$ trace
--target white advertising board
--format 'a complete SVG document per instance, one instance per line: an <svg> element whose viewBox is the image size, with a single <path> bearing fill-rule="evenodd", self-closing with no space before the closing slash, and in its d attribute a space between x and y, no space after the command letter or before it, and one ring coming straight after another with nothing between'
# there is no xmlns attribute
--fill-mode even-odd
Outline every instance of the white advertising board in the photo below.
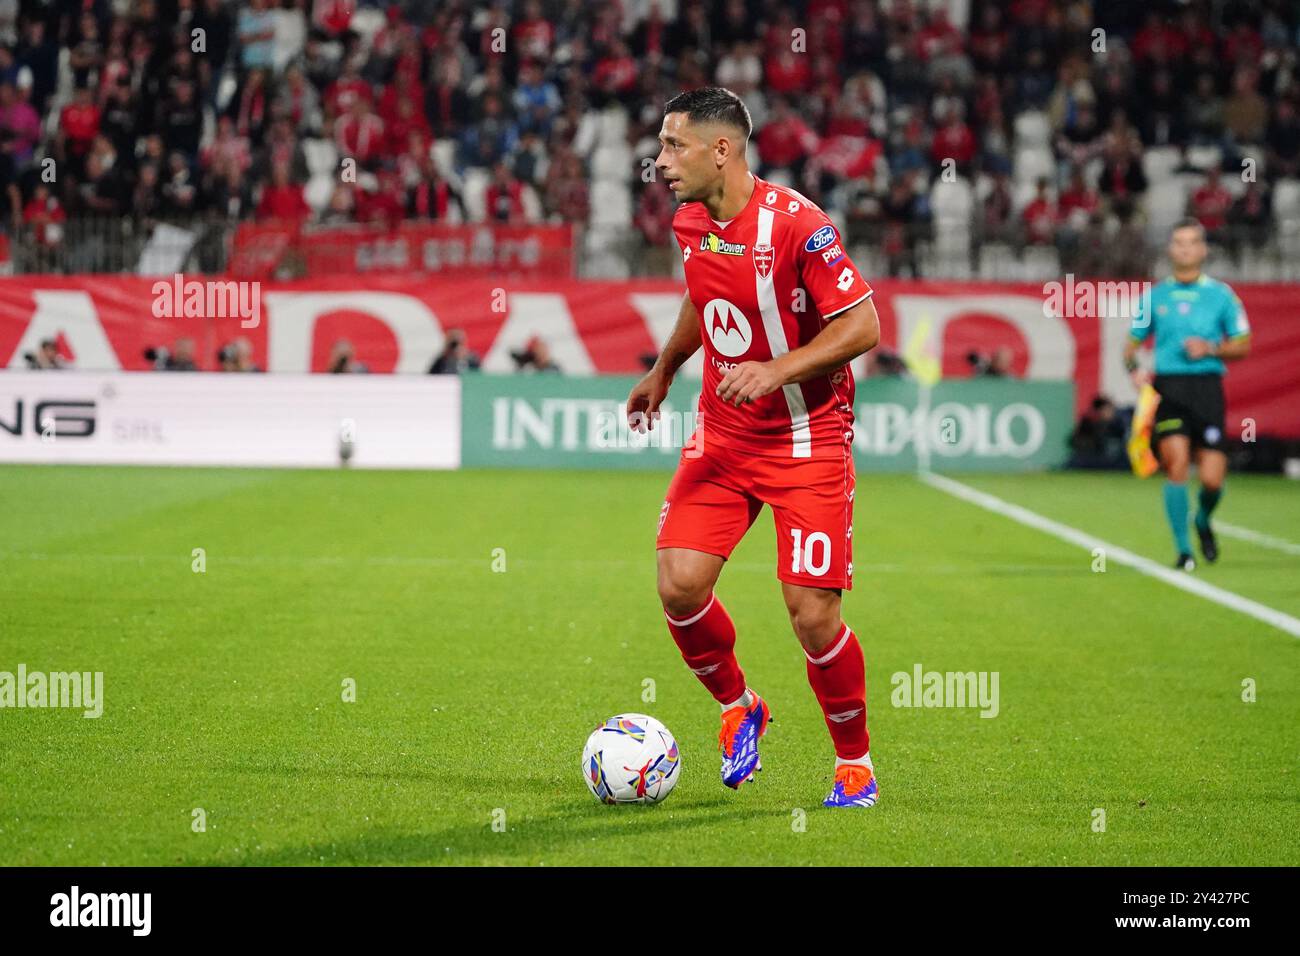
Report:
<svg viewBox="0 0 1300 956"><path fill-rule="evenodd" d="M0 371L0 462L298 467L332 467L340 464L341 445L351 438L350 466L362 468L458 468L460 461L460 384L455 376L242 374L237 373Z"/></svg>

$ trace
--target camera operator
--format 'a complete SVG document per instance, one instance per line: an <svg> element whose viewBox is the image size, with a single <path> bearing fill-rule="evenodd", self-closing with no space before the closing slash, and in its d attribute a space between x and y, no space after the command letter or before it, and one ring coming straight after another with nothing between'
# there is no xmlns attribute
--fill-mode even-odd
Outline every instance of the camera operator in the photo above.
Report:
<svg viewBox="0 0 1300 956"><path fill-rule="evenodd" d="M522 351L511 351L511 357L516 362L516 371L555 372L561 372L560 366L553 361L548 344L538 336L534 336L528 340Z"/></svg>
<svg viewBox="0 0 1300 956"><path fill-rule="evenodd" d="M247 338L240 337L225 345L218 351L218 361L221 372L259 372L264 371L252 362L252 345Z"/></svg>
<svg viewBox="0 0 1300 956"><path fill-rule="evenodd" d="M330 360L327 372L333 374L360 373L368 372L367 366L355 360L355 352L353 346L348 340L340 339L333 346Z"/></svg>
<svg viewBox="0 0 1300 956"><path fill-rule="evenodd" d="M144 352L144 357L153 364L154 370L163 371L197 371L197 366L194 360L194 350L195 346L193 340L188 338L181 338L176 340L174 348L170 353L165 347L156 347L147 348Z"/></svg>
<svg viewBox="0 0 1300 956"><path fill-rule="evenodd" d="M1004 346L997 349L990 355L986 356L973 350L967 354L966 359L971 368L973 377L1013 377L1014 372L1013 367L1014 354L1010 348Z"/></svg>
<svg viewBox="0 0 1300 956"><path fill-rule="evenodd" d="M40 343L39 350L35 353L28 352L23 355L29 369L36 370L55 370L71 368L71 363L59 355L56 339L45 339Z"/></svg>
<svg viewBox="0 0 1300 956"><path fill-rule="evenodd" d="M477 370L480 366L479 356L468 350L465 332L461 329L454 329L449 331L444 349L434 360L429 369L429 374L456 374L468 370Z"/></svg>

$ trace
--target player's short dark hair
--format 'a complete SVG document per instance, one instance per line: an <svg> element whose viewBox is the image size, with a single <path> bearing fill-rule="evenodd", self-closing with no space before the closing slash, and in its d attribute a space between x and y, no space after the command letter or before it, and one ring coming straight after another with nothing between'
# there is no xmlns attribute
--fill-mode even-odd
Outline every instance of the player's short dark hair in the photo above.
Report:
<svg viewBox="0 0 1300 956"><path fill-rule="evenodd" d="M1193 217L1184 217L1176 222L1171 228L1170 233L1171 238L1175 232L1184 229L1195 229L1199 232L1202 239L1206 239L1206 231L1203 224L1197 219Z"/></svg>
<svg viewBox="0 0 1300 956"><path fill-rule="evenodd" d="M664 106L664 115L677 112L686 114L691 122L720 122L738 129L747 141L752 132L752 121L749 111L740 97L730 90L720 87L703 87L681 93L669 100Z"/></svg>

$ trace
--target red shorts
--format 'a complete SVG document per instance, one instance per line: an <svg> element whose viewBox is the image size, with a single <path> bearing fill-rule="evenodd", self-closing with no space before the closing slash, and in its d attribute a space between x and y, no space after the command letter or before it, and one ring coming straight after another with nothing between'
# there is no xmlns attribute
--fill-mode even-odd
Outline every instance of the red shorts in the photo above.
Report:
<svg viewBox="0 0 1300 956"><path fill-rule="evenodd" d="M798 459L758 456L721 448L714 442L697 458L683 453L660 512L657 548L685 548L728 557L766 504L773 509L777 538L777 578L784 582L811 587L850 589L852 585L852 520L855 474L851 452L846 448L842 456Z"/></svg>

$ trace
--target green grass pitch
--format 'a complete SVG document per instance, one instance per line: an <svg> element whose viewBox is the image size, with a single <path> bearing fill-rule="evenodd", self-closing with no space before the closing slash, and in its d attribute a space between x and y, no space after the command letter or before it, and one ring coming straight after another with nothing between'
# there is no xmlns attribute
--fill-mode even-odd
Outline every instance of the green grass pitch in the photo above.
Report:
<svg viewBox="0 0 1300 956"><path fill-rule="evenodd" d="M682 664L665 627L654 589L653 534L668 474L503 471L407 473L44 467L0 467L0 669L104 671L106 708L98 720L67 710L0 710L0 865L513 864L1038 864L1300 864L1300 644L1294 636L1115 564L1095 574L1090 553L901 476L858 475L855 586L844 606L867 654L870 723L882 802L870 811L822 810L833 754L778 593L771 517L765 512L724 571L718 591L738 623L741 666L776 713L759 782L733 793L718 782L717 707ZM1156 484L1113 474L968 477L967 483L1154 559L1173 560ZM622 711L646 711L666 722L681 743L684 777L660 806L601 807L588 795L578 767L583 740L598 720ZM1225 537L1221 563L1200 577L1292 615L1300 615L1300 556ZM891 673L924 670L999 672L1001 713L990 720L971 710L891 707ZM1300 492L1282 479L1231 477L1219 517L1293 542L1300 541ZM1255 681L1257 701L1242 702L1244 679ZM356 702L342 700L346 678L356 681ZM1094 832L1094 810L1105 810L1105 832ZM206 815L206 832L192 829L196 808ZM207 571L191 570L200 547Z"/></svg>

